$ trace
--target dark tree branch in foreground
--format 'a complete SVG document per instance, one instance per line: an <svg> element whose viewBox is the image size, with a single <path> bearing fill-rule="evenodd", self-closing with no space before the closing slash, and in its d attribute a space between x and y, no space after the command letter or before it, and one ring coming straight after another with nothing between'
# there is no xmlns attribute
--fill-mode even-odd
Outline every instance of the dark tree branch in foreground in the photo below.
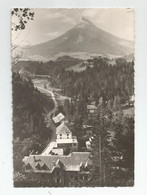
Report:
<svg viewBox="0 0 147 195"><path fill-rule="evenodd" d="M33 12L28 8L13 8L11 12L12 18L12 24L11 28L12 32L15 31L24 30L26 27L26 25L29 20L33 20L34 18L34 12ZM11 50L12 54L12 65L16 64L22 56L22 53L16 52L16 51L18 47L18 43L15 42L15 40L13 41L12 42ZM15 39L18 38L17 36Z"/></svg>
<svg viewBox="0 0 147 195"><path fill-rule="evenodd" d="M34 12L31 12L29 8L13 8L11 12L12 17L14 17L16 21L14 23L12 20L12 25L11 30L16 30L14 31L20 30L24 30L28 21L29 20L33 20L34 16Z"/></svg>

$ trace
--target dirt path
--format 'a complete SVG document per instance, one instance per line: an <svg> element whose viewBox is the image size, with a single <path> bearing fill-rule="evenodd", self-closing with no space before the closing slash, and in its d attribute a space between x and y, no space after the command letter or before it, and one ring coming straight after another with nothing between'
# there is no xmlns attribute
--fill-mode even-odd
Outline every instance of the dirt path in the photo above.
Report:
<svg viewBox="0 0 147 195"><path fill-rule="evenodd" d="M43 93L48 96L53 100L54 104L54 106L53 110L50 111L47 115L47 126L51 126L50 127L52 131L52 136L50 142L47 146L43 151L41 155L49 155L50 151L52 150L56 143L56 128L52 120L52 117L56 116L55 115L56 109L57 111L58 105L56 99L53 92L48 90L41 87L36 86L38 90L42 93Z"/></svg>

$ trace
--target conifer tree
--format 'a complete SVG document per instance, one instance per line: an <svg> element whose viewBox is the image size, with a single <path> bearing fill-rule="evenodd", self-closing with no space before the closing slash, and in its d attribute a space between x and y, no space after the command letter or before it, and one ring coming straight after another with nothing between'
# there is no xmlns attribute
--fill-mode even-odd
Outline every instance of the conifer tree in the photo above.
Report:
<svg viewBox="0 0 147 195"><path fill-rule="evenodd" d="M120 126L123 128L119 128L117 132L116 133L116 139L115 141L116 149L118 156L117 167L120 169L116 172L115 173L115 179L117 183L119 181L118 185L127 186L133 185L134 177L134 118L125 117L125 115L120 122L121 124ZM118 124L118 120L117 123Z"/></svg>
<svg viewBox="0 0 147 195"><path fill-rule="evenodd" d="M104 109L103 104L102 98L100 98L98 107L97 114L95 118L93 126L94 126L91 144L92 150L91 154L92 166L90 172L91 176L90 185L95 186L103 186L107 185L110 175L110 167L112 159L112 148L114 147L112 143L114 143L112 141L113 139L111 131L111 122L107 114L106 109Z"/></svg>

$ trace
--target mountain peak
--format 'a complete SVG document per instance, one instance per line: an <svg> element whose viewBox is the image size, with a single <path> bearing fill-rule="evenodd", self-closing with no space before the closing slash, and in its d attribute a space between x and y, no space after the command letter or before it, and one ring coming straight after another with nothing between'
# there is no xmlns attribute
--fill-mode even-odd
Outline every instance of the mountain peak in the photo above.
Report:
<svg viewBox="0 0 147 195"><path fill-rule="evenodd" d="M91 22L86 18L82 16L80 22L80 23L91 24Z"/></svg>
<svg viewBox="0 0 147 195"><path fill-rule="evenodd" d="M86 26L93 25L95 25L86 18L82 16L78 25L78 27L82 27L81 28Z"/></svg>

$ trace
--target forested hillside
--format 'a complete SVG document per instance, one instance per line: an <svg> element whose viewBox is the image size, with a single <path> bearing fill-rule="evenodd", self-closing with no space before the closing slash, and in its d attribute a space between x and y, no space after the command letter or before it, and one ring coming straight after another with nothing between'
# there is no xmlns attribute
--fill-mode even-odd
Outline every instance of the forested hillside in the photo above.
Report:
<svg viewBox="0 0 147 195"><path fill-rule="evenodd" d="M53 101L44 95L40 93L37 89L34 88L32 83L31 80L28 80L22 79L18 73L13 73L13 77L12 81L13 87L13 126L14 156L14 160L17 159L17 163L13 163L15 164L15 168L19 168L18 164L21 163L23 156L33 150L40 152L41 152L45 145L47 140L51 137L51 130L48 128L46 128L45 119L44 117L46 113L48 113L52 108L53 110Z"/></svg>
<svg viewBox="0 0 147 195"><path fill-rule="evenodd" d="M58 87L62 89L62 93L70 97L75 97L79 99L81 99L87 103L89 98L95 100L97 103L100 97L102 97L105 102L110 100L111 101L111 105L113 105L115 98L119 99L120 103L122 104L129 100L130 96L134 94L134 62L126 62L126 60L122 59L118 59L116 60L116 64L115 66L109 65L105 59L94 59L93 62L93 68L87 67L86 70L78 73L73 71L65 71L65 69L57 67L55 72L55 67L53 67L53 69L50 74L53 78L57 78L51 80L53 86Z"/></svg>
<svg viewBox="0 0 147 195"><path fill-rule="evenodd" d="M98 105L98 109L96 115L93 117L92 122L93 128L91 145L92 147L91 157L93 164L91 171L92 178L90 182L92 186L134 186L134 118L124 116L121 110L116 110L114 115L114 110L107 108L103 107L102 101L100 101ZM99 152L100 151L102 165L101 163L101 170L99 173L99 167L98 163L100 159Z"/></svg>
<svg viewBox="0 0 147 195"><path fill-rule="evenodd" d="M88 60L89 64L93 64L91 68L88 64L85 71L77 72L67 70L65 65L62 61L66 57L62 58L59 58L58 61L50 61L46 63L38 62L19 62L15 67L15 71L22 70L22 66L24 71L28 71L28 73L43 75L50 75L49 83L54 87L60 88L63 95L70 97L75 100L79 100L79 105L80 103L79 109L84 108L91 100L96 101L96 105L98 104L98 100L102 97L104 101L103 100L105 107L109 101L109 106L113 107L115 103L120 104L125 104L130 98L134 93L134 62L127 62L124 58L120 58L116 59L116 65L113 66L108 63L108 59L100 57Z"/></svg>
<svg viewBox="0 0 147 195"><path fill-rule="evenodd" d="M28 72L34 74L39 74L43 75L43 74L47 75L45 74L50 74L50 68L53 66L57 67L59 66L61 68L67 68L75 65L81 62L82 62L82 60L77 58L73 58L69 56L63 56L58 58L54 61L51 61L43 63L44 62L34 61L20 61L16 64L13 67L13 71L17 72L21 71L19 72Z"/></svg>

